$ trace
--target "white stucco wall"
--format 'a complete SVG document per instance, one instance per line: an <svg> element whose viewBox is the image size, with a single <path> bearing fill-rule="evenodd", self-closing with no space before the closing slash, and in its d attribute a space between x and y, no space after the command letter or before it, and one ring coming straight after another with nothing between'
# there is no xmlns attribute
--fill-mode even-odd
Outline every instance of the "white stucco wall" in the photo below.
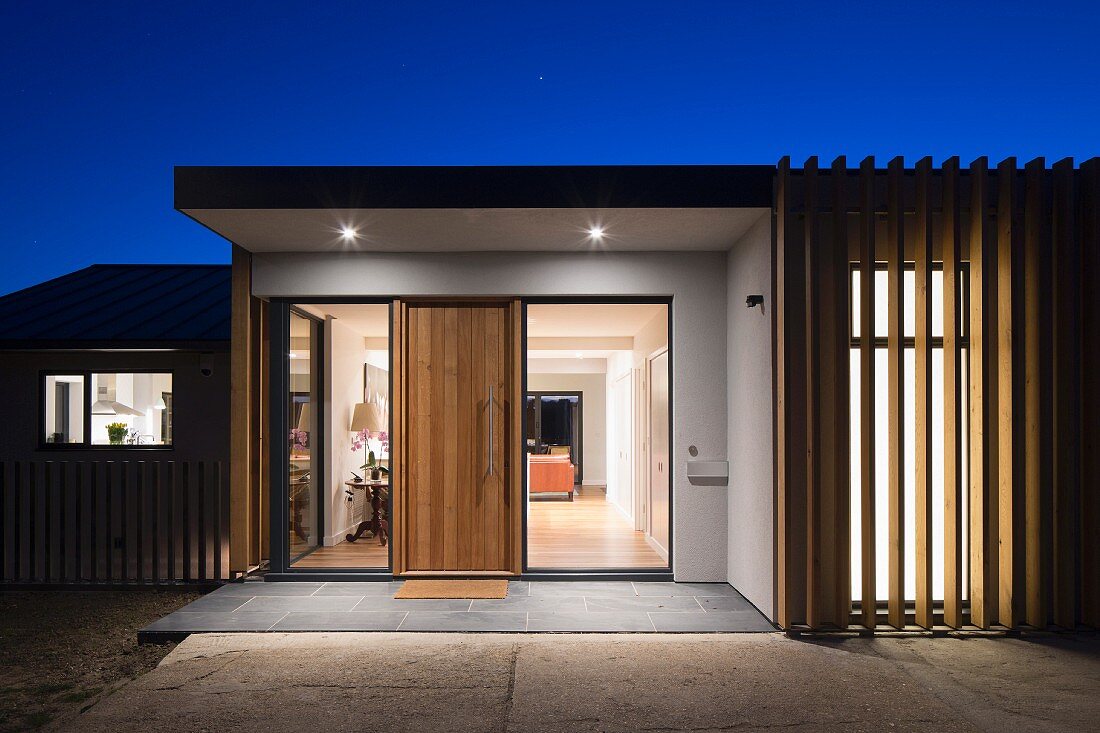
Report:
<svg viewBox="0 0 1100 733"><path fill-rule="evenodd" d="M771 216L767 213L729 250L727 265L727 288L728 434L728 457L730 469L728 504L728 581L764 613L774 620L773 581L773 542L772 379L771 320L773 316L771 284ZM749 294L763 294L764 307L746 308L745 299Z"/></svg>
<svg viewBox="0 0 1100 733"><path fill-rule="evenodd" d="M687 445L697 445L702 459L724 460L727 448L726 387L726 252L656 252L634 253L579 252L538 253L490 252L453 254L371 253L258 253L253 255L253 292L260 297L435 295L518 295L523 296L660 295L673 297L673 570L678 581L723 581L727 579L726 487L691 486L686 479Z"/></svg>

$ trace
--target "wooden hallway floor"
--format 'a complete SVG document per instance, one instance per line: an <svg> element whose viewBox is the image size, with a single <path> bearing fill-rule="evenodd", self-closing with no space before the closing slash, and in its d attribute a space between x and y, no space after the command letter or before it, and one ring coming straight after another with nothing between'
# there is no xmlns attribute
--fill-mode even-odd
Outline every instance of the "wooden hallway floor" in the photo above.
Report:
<svg viewBox="0 0 1100 733"><path fill-rule="evenodd" d="M529 502L528 525L528 567L533 568L665 568L667 563L646 540L644 533L634 530L625 516L608 501L603 487L587 486L576 492L574 502L559 500L537 500ZM319 548L293 563L293 568L360 568L383 569L389 566L388 548L380 546L377 541L365 536L355 543L342 542L334 546Z"/></svg>
<svg viewBox="0 0 1100 733"><path fill-rule="evenodd" d="M574 501L538 500L529 502L528 525L528 566L532 568L664 568L668 563L647 542L644 533L634 530L626 516L606 499L604 487L586 486L576 494Z"/></svg>

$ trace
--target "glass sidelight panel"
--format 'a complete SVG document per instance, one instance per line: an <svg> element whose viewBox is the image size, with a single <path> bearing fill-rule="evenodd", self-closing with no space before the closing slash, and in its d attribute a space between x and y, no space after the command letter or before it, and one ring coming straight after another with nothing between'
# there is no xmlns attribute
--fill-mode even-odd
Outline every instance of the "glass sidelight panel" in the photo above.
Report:
<svg viewBox="0 0 1100 733"><path fill-rule="evenodd" d="M319 443L318 421L319 393L318 378L319 336L320 324L315 320L292 310L290 317L289 388L287 397L289 462L289 504L288 511L289 553L291 562L317 547L319 543L319 533L317 505L318 485L317 447Z"/></svg>

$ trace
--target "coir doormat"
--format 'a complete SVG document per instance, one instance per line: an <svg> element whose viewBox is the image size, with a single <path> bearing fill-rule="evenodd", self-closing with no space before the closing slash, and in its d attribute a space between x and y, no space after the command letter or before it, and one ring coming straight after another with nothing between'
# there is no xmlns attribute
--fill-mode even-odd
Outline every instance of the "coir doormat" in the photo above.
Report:
<svg viewBox="0 0 1100 733"><path fill-rule="evenodd" d="M503 579L479 580L444 579L446 580L414 579L405 582L395 595L394 599L501 599L507 596L508 581Z"/></svg>

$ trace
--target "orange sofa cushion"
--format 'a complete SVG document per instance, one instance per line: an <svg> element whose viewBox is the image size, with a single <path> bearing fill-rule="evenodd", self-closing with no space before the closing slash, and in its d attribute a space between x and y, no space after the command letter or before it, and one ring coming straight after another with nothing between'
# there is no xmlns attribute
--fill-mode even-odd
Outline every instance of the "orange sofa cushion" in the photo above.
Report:
<svg viewBox="0 0 1100 733"><path fill-rule="evenodd" d="M573 490L574 467L570 460L568 455L541 455L533 454L527 456L529 463L529 493L561 492L570 494Z"/></svg>

